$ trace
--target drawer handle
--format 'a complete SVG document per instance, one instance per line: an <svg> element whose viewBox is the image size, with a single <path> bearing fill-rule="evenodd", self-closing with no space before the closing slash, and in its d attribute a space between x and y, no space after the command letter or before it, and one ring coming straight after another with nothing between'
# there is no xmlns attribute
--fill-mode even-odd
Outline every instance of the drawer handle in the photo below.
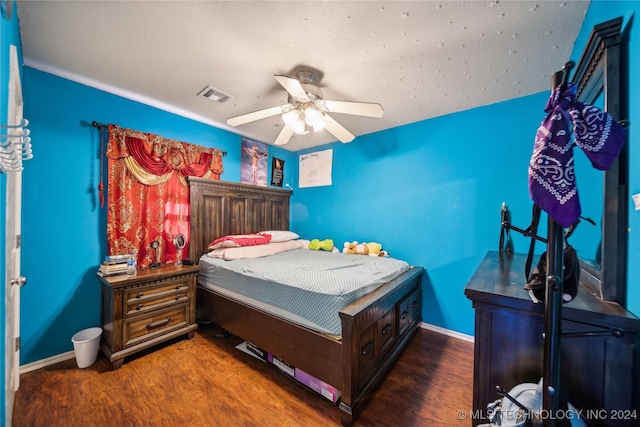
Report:
<svg viewBox="0 0 640 427"><path fill-rule="evenodd" d="M414 301L411 305L411 307L412 309L416 308L418 304L417 301Z"/></svg>
<svg viewBox="0 0 640 427"><path fill-rule="evenodd" d="M406 311L402 313L400 317L400 319L404 321L405 320L406 320L408 313L407 311Z"/></svg>
<svg viewBox="0 0 640 427"><path fill-rule="evenodd" d="M180 300L181 296L182 295L178 294L175 299L176 300Z"/></svg>
<svg viewBox="0 0 640 427"><path fill-rule="evenodd" d="M146 328L149 330L159 327L164 326L170 322L171 318L172 317L167 317L166 319L155 322L148 324L147 324Z"/></svg>
<svg viewBox="0 0 640 427"><path fill-rule="evenodd" d="M136 308L136 310L141 310L143 308L143 304L141 303L139 303Z"/></svg>
<svg viewBox="0 0 640 427"><path fill-rule="evenodd" d="M180 285L179 283L175 288L176 290L180 290L182 287L181 283Z"/></svg>
<svg viewBox="0 0 640 427"><path fill-rule="evenodd" d="M362 355L366 355L367 354L372 350L375 343L375 341L374 340L370 340L363 348L362 351Z"/></svg>
<svg viewBox="0 0 640 427"><path fill-rule="evenodd" d="M393 325L391 324L393 323L388 323L382 330L381 334L387 334L391 329Z"/></svg>
<svg viewBox="0 0 640 427"><path fill-rule="evenodd" d="M141 290L136 296L136 298L142 298L143 294L143 293Z"/></svg>

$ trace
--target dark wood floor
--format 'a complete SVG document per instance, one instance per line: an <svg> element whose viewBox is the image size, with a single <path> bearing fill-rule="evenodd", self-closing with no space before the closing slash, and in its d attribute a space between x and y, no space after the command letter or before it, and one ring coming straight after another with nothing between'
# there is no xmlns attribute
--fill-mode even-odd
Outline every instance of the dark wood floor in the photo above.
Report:
<svg viewBox="0 0 640 427"><path fill-rule="evenodd" d="M78 369L74 359L21 375L21 384L16 396L13 427L136 426L340 426L339 408L288 377L273 366L244 353L234 347L243 340L236 337L220 339L214 335L220 331L214 326L200 326L193 340L184 339L171 341L146 352L128 358L119 370L113 371L107 359L100 353L97 362L89 368ZM393 369L373 396L354 426L470 426L471 422L460 417L459 410L467 414L472 406L473 360L473 344L423 329L419 329Z"/></svg>

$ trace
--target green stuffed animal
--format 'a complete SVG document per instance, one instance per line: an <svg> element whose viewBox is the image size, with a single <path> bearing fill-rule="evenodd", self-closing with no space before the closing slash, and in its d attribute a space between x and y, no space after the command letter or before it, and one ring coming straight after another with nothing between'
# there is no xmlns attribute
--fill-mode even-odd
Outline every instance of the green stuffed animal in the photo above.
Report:
<svg viewBox="0 0 640 427"><path fill-rule="evenodd" d="M330 252L333 251L334 247L334 243L332 239L326 239L321 241L318 239L314 239L309 242L308 248L312 250L321 250Z"/></svg>

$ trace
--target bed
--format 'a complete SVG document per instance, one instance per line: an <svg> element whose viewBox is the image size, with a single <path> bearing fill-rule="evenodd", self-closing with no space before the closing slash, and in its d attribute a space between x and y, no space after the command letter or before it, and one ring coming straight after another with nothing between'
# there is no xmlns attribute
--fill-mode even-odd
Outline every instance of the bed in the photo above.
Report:
<svg viewBox="0 0 640 427"><path fill-rule="evenodd" d="M256 306L219 287L211 286L211 281L199 278L196 300L198 314L233 334L272 354L341 391L339 406L342 425L351 425L365 406L368 399L391 368L421 322L421 280L424 270L420 267L410 266L340 310L338 330L331 327L318 328L272 311L267 307ZM188 258L198 261L202 270L205 265L199 258L208 252L209 243L223 236L253 233L263 230L289 230L289 199L292 191L196 178L189 178L191 219ZM213 281L227 282L223 277ZM362 255L349 255L355 259Z"/></svg>

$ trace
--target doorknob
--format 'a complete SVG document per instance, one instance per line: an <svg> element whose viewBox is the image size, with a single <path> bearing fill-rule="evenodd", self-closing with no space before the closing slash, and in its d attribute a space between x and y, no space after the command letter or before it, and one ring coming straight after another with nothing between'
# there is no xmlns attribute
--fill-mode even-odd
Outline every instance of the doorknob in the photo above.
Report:
<svg viewBox="0 0 640 427"><path fill-rule="evenodd" d="M27 280L25 276L20 276L17 278L15 278L11 280L11 285L25 286Z"/></svg>

